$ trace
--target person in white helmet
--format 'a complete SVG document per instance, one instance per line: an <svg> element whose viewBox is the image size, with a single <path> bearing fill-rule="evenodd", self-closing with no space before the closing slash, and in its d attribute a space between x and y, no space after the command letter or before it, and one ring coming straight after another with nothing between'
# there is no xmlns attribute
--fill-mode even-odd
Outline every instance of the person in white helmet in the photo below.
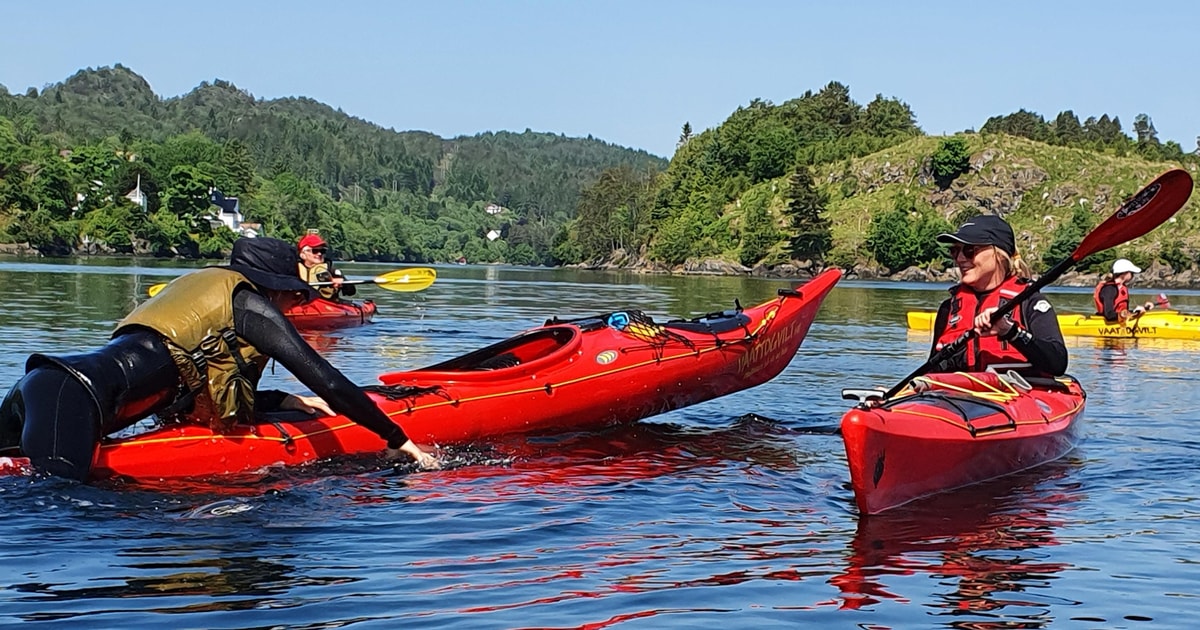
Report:
<svg viewBox="0 0 1200 630"><path fill-rule="evenodd" d="M1143 270L1127 259L1121 258L1112 263L1112 273L1104 275L1094 291L1096 314L1104 317L1107 322L1125 324L1131 317L1137 317L1154 308L1154 303L1149 301L1144 304L1130 309L1130 299L1128 291L1128 285L1135 275Z"/></svg>

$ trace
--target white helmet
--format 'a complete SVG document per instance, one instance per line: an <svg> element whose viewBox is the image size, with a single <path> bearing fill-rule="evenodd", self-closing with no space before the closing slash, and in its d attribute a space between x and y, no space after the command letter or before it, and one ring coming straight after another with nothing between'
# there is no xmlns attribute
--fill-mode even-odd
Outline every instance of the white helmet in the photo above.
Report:
<svg viewBox="0 0 1200 630"><path fill-rule="evenodd" d="M1112 266L1112 271L1113 275L1119 275L1128 272L1137 273L1141 273L1142 269L1133 264L1130 260L1123 258L1115 260Z"/></svg>

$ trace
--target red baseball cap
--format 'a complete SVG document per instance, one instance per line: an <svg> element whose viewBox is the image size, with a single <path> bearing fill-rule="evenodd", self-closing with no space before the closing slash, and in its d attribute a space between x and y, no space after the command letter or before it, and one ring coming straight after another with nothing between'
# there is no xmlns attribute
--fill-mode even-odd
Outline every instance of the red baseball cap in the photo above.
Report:
<svg viewBox="0 0 1200 630"><path fill-rule="evenodd" d="M327 245L326 243L318 234L307 234L299 240L297 247L299 251L305 248L305 247L316 248Z"/></svg>

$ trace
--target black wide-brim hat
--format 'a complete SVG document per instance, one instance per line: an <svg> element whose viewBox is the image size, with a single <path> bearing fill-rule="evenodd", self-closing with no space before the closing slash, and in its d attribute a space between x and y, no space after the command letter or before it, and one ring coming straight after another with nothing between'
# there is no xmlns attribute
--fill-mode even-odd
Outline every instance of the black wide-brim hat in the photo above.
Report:
<svg viewBox="0 0 1200 630"><path fill-rule="evenodd" d="M298 274L299 257L293 244L282 240L266 237L243 237L234 242L228 269L240 273L261 290L288 292L303 292L307 300L313 299L318 295L315 289L301 279Z"/></svg>
<svg viewBox="0 0 1200 630"><path fill-rule="evenodd" d="M994 215L980 215L966 220L954 234L945 233L938 235L937 241L944 243L956 243L975 245L993 245L1005 251L1010 257L1016 252L1014 232L1009 224L999 217Z"/></svg>

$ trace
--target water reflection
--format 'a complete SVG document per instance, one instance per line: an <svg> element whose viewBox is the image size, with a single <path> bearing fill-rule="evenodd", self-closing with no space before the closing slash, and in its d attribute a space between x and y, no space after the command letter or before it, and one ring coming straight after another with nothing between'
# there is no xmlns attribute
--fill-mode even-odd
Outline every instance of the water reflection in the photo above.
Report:
<svg viewBox="0 0 1200 630"><path fill-rule="evenodd" d="M773 420L750 415L738 419L728 427L716 429L687 428L669 424L643 422L617 427L602 433L572 433L549 436L516 436L496 440L482 448L452 450L447 452L450 468L436 475L424 475L409 482L422 491L420 500L432 500L451 496L460 501L505 502L520 494L546 492L562 498L565 489L624 483L683 473L700 468L725 466L732 462L766 466L779 471L799 469L807 461L803 454L790 449L780 438L794 432ZM389 474L407 474L411 468L405 464Z"/></svg>
<svg viewBox="0 0 1200 630"><path fill-rule="evenodd" d="M944 625L963 628L1037 628L1050 626L1052 607L1070 603L1048 594L1058 574L1072 567L1066 563L1045 561L1046 549L1060 544L1055 533L1062 528L1073 505L1085 498L1078 484L1070 483L1068 478L1078 462L1067 458L1023 473L961 491L939 495L890 512L861 519L851 544L845 570L829 581L841 591L841 608L868 610L886 600L907 601L906 597L892 591L889 585L899 583L898 576L926 575L937 583L931 597L935 617L945 617Z"/></svg>
<svg viewBox="0 0 1200 630"><path fill-rule="evenodd" d="M65 606L63 602L153 598L162 598L164 605L137 609L143 613L188 613L278 608L288 604L279 597L296 588L351 583L355 578L328 575L316 576L299 574L284 558L262 559L239 548L195 546L148 546L126 551L127 562L122 566L108 569L122 569L128 573L94 576L87 582L106 582L105 586L77 586L38 582L12 583L7 588L21 595L14 601L36 603L40 609L21 616L24 621L59 621L96 614L96 608ZM112 609L111 604L97 608ZM49 611L56 604L56 612Z"/></svg>

